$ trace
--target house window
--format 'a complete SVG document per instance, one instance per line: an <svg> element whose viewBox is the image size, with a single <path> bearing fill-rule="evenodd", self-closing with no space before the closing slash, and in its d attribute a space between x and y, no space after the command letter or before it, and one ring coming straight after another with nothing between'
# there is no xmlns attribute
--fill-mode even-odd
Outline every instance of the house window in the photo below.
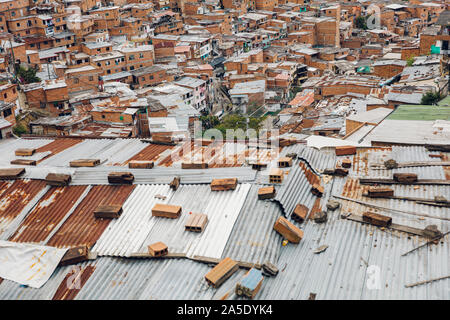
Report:
<svg viewBox="0 0 450 320"><path fill-rule="evenodd" d="M74 84L78 84L79 83L79 79L78 78L74 78L74 82L73 80Z"/></svg>
<svg viewBox="0 0 450 320"><path fill-rule="evenodd" d="M11 115L12 113L12 112L11 108L4 110L3 114L5 118Z"/></svg>
<svg viewBox="0 0 450 320"><path fill-rule="evenodd" d="M142 53L140 53L139 57L142 58L144 58L144 54Z"/></svg>
<svg viewBox="0 0 450 320"><path fill-rule="evenodd" d="M140 78L143 80L141 81L145 81L145 77Z"/></svg>
<svg viewBox="0 0 450 320"><path fill-rule="evenodd" d="M89 76L89 81L93 81L93 79L94 81L93 76Z"/></svg>
<svg viewBox="0 0 450 320"><path fill-rule="evenodd" d="M17 23L17 27L20 27L20 23Z"/></svg>
<svg viewBox="0 0 450 320"><path fill-rule="evenodd" d="M150 75L149 79L150 77L150 80L154 79L154 76L152 75Z"/></svg>
<svg viewBox="0 0 450 320"><path fill-rule="evenodd" d="M104 119L105 119L105 115L100 116Z"/></svg>
<svg viewBox="0 0 450 320"><path fill-rule="evenodd" d="M7 97L7 93L4 93L4 97L6 100Z"/></svg>
<svg viewBox="0 0 450 320"><path fill-rule="evenodd" d="M135 55L130 55L128 60L130 61L135 59L134 56Z"/></svg>
<svg viewBox="0 0 450 320"><path fill-rule="evenodd" d="M97 66L101 67L101 63L97 63Z"/></svg>

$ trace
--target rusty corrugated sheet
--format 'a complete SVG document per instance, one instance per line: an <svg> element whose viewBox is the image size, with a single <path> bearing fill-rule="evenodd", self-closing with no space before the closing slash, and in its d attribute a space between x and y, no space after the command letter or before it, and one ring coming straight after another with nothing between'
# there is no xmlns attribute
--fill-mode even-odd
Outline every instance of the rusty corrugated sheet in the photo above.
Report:
<svg viewBox="0 0 450 320"><path fill-rule="evenodd" d="M192 141L190 142L185 142L182 146L175 149L173 153L172 153L161 161L160 161L158 165L160 166L164 166L168 167L172 166L173 162L172 157L173 159L173 155L174 155L179 158L183 158L181 157L185 156L185 151L188 151L193 150L194 146L194 142ZM190 148L189 149L188 144L190 144Z"/></svg>
<svg viewBox="0 0 450 320"><path fill-rule="evenodd" d="M276 149L258 149L255 147L250 147L246 144L230 142L214 142L206 146L196 145L194 141L187 142L173 151L172 154L163 159L158 165L161 166L172 167L176 162L178 166L182 162L191 162L200 161L208 163L209 168L239 167L244 165L247 160L258 160L265 163L269 162L275 159L278 153Z"/></svg>
<svg viewBox="0 0 450 320"><path fill-rule="evenodd" d="M16 218L25 207L45 186L45 182L34 180L17 180L12 183L8 182L2 183L0 191L0 234L6 229L10 222Z"/></svg>
<svg viewBox="0 0 450 320"><path fill-rule="evenodd" d="M171 149L174 147L167 145L150 144L142 150L131 158L122 164L124 165L128 164L128 162L133 160L148 161L155 161L159 158L160 154L167 150Z"/></svg>
<svg viewBox="0 0 450 320"><path fill-rule="evenodd" d="M117 186L109 185L98 185L93 187L71 215L64 223L47 244L50 246L61 247L69 247L73 246L86 245L92 247L110 223L110 219L96 219L93 213L96 207L101 204L111 204L122 205L128 197L135 185L121 185Z"/></svg>
<svg viewBox="0 0 450 320"><path fill-rule="evenodd" d="M53 300L73 300L93 273L95 269L95 266L88 265L81 269L82 270L73 269L69 272L67 274L61 283L52 299Z"/></svg>
<svg viewBox="0 0 450 320"><path fill-rule="evenodd" d="M69 186L67 187L52 187L38 203L34 209L22 223L17 230L9 240L16 242L25 242L38 243L44 241L50 234L53 230L62 220L79 198L87 187L85 186Z"/></svg>
<svg viewBox="0 0 450 320"><path fill-rule="evenodd" d="M50 152L52 153L36 162L39 163L46 159L67 149L83 141L82 139L69 139L63 138L65 139L58 139L44 146L37 149L37 152Z"/></svg>
<svg viewBox="0 0 450 320"><path fill-rule="evenodd" d="M320 184L320 177L313 173L307 166L304 162L300 162L299 165L301 167L305 174L306 178L311 185L318 184Z"/></svg>

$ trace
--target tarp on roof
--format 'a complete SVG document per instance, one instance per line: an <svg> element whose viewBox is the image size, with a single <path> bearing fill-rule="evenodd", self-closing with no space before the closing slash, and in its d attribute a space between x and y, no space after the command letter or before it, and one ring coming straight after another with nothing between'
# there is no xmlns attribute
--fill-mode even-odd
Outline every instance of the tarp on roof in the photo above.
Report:
<svg viewBox="0 0 450 320"><path fill-rule="evenodd" d="M58 265L67 250L44 246L17 243L6 241L0 241L0 277L26 285L35 288L40 288L46 283Z"/></svg>

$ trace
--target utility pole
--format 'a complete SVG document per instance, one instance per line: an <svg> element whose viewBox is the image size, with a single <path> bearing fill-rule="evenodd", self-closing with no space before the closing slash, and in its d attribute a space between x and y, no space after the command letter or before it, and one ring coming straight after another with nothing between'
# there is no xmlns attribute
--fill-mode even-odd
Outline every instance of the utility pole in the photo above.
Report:
<svg viewBox="0 0 450 320"><path fill-rule="evenodd" d="M10 49L12 57L13 73L16 80L16 81L18 80L16 72L15 62L15 58L13 50L13 48L11 40L11 36L9 37Z"/></svg>

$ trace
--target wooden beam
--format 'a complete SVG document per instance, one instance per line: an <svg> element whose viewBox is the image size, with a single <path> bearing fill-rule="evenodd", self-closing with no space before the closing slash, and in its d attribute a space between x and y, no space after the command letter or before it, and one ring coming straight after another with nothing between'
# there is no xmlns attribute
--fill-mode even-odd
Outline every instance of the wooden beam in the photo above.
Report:
<svg viewBox="0 0 450 320"><path fill-rule="evenodd" d="M424 162L407 162L399 163L397 164L397 168L415 167L430 166L450 166L450 162L427 161L426 161L422 161ZM380 163L370 165L371 169L383 170L387 169L384 164Z"/></svg>
<svg viewBox="0 0 450 320"><path fill-rule="evenodd" d="M411 234L420 236L425 237L425 235L422 229L415 228L403 225L396 224L392 223L389 227L383 227L386 229L395 230ZM351 215L345 217L345 219L349 220L366 224L370 224L369 222L365 221L364 221L363 217L358 215L353 214L349 214Z"/></svg>
<svg viewBox="0 0 450 320"><path fill-rule="evenodd" d="M450 278L450 275L446 275L448 276L445 276L428 280L418 282L410 284L405 285L406 288L414 287L419 285L426 284L432 282L441 280L445 279Z"/></svg>
<svg viewBox="0 0 450 320"><path fill-rule="evenodd" d="M389 196L377 195L376 197L372 197L367 193L363 193L363 196L371 198L375 198L394 199L399 200L414 201L421 204L425 204L434 206L445 207L450 207L450 202L439 202L433 199L419 198L412 197L396 196Z"/></svg>
<svg viewBox="0 0 450 320"><path fill-rule="evenodd" d="M345 197L341 196L333 195L333 197L343 200L351 201L359 204L378 209L385 211L397 212L414 215L417 216L425 217L442 220L450 221L450 218L444 217L432 216L427 214L423 214L415 212L397 209L394 209L381 206L370 203L360 200Z"/></svg>
<svg viewBox="0 0 450 320"><path fill-rule="evenodd" d="M370 178L359 178L360 185L361 184L405 184L399 182L392 179ZM411 185L450 185L450 180L427 179L426 179L420 179L422 180L417 180L417 181L410 184Z"/></svg>

